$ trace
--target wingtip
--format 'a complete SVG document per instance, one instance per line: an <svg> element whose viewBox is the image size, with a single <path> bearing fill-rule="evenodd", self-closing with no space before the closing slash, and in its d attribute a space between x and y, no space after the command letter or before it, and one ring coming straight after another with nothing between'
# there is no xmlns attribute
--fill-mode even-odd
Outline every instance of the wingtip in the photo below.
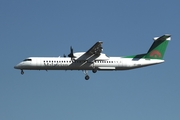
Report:
<svg viewBox="0 0 180 120"><path fill-rule="evenodd" d="M171 37L171 34L165 34L166 37Z"/></svg>

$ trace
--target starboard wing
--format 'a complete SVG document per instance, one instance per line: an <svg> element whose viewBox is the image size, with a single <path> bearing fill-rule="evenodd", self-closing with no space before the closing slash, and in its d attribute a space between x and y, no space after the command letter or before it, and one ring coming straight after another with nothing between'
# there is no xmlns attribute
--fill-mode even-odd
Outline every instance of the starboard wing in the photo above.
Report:
<svg viewBox="0 0 180 120"><path fill-rule="evenodd" d="M103 50L102 45L103 42L101 41L97 42L86 52L86 54L93 55L93 54L99 56Z"/></svg>

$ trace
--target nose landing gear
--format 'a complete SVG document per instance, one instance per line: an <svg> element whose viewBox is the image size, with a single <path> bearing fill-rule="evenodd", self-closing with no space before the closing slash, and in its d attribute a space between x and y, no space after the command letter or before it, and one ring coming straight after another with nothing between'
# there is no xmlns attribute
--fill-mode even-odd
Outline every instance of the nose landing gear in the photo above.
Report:
<svg viewBox="0 0 180 120"><path fill-rule="evenodd" d="M22 69L21 72L22 76L24 73L24 71Z"/></svg>

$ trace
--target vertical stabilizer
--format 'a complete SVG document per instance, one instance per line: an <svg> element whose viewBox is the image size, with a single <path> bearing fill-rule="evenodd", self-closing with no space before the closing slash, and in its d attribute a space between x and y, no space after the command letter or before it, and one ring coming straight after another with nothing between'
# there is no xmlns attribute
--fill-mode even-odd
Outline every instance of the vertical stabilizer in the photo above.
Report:
<svg viewBox="0 0 180 120"><path fill-rule="evenodd" d="M154 59L163 59L166 49L168 44L171 39L171 35L167 34L163 35L164 36L154 38L154 41L152 45L145 56L145 58Z"/></svg>

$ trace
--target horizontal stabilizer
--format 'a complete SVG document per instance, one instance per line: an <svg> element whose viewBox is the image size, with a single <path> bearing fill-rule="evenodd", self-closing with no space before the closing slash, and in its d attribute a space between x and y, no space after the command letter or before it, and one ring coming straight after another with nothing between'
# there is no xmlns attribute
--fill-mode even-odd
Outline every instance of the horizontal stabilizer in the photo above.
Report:
<svg viewBox="0 0 180 120"><path fill-rule="evenodd" d="M158 41L156 40L160 41L167 40L171 40L171 35L170 34L166 34L160 37L154 37L154 41Z"/></svg>

